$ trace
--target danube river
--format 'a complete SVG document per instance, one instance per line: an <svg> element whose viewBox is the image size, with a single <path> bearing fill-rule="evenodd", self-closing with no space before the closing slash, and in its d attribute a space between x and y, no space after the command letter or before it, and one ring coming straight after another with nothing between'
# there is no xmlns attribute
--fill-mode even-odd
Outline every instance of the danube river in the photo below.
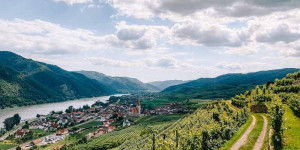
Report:
<svg viewBox="0 0 300 150"><path fill-rule="evenodd" d="M109 99L110 96L103 96L99 97L89 98L84 98L62 102L56 103L51 103L35 105L19 107L10 108L0 109L0 127L1 129L4 125L3 122L5 119L6 118L11 117L15 114L19 114L21 116L22 120L32 119L36 117L37 114L41 114L45 115L50 113L52 111L63 111L70 106L72 106L75 108L77 108L82 107L82 106L87 104L91 106L94 102L98 101L105 102ZM116 95L114 96L118 96L120 95Z"/></svg>

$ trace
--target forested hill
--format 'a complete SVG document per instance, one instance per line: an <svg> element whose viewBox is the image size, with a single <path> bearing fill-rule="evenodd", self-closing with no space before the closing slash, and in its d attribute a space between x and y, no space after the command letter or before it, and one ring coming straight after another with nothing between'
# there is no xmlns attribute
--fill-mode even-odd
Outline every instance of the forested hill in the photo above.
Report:
<svg viewBox="0 0 300 150"><path fill-rule="evenodd" d="M78 73L80 73L92 79L96 79L99 82L109 87L110 87L120 93L134 93L145 92L158 91L160 90L156 87L150 84L144 83L134 78L122 77L114 77L108 76L104 74L92 71L78 71Z"/></svg>
<svg viewBox="0 0 300 150"><path fill-rule="evenodd" d="M18 106L53 102L62 101L70 99L85 97L91 97L96 96L107 95L115 92L114 90L96 81L97 80L90 79L83 75L75 72L69 72L58 67L57 66L39 62L29 59L23 58L22 56L15 54L11 52L4 51L0 51L0 108L9 107L15 105L20 105Z"/></svg>
<svg viewBox="0 0 300 150"><path fill-rule="evenodd" d="M256 72L244 74L227 74L219 76L215 78L202 78L182 84L169 87L162 91L162 92L167 94L174 99L187 99L191 98L204 99L228 99L238 94L244 93L245 91L253 88L257 85L264 84L268 82L273 82L276 78L280 79L286 76L286 74L295 72L299 70L295 68L287 68L285 69L279 69L275 70L263 71Z"/></svg>
<svg viewBox="0 0 300 150"><path fill-rule="evenodd" d="M163 90L168 87L181 84L188 82L189 81L177 80L167 80L165 81L159 81L149 82L149 84L150 84L157 87L161 90Z"/></svg>

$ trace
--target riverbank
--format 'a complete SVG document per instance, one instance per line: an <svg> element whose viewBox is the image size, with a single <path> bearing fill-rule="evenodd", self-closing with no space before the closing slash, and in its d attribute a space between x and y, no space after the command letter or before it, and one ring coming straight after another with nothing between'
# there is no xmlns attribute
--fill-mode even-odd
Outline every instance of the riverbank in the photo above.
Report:
<svg viewBox="0 0 300 150"><path fill-rule="evenodd" d="M52 111L63 111L70 106L74 106L72 107L77 108L84 106L82 105L91 105L95 102L97 101L106 102L109 98L111 96L100 96L102 97L84 98L83 98L75 100L66 101L62 102L52 103L43 104L27 106L10 108L0 109L0 128L4 128L4 124L2 123L6 118L11 117L15 114L19 114L21 117L23 122L27 120L29 120L35 118L37 114L40 114L45 115ZM117 96L122 95L124 94L119 94L115 95L110 95L113 96Z"/></svg>

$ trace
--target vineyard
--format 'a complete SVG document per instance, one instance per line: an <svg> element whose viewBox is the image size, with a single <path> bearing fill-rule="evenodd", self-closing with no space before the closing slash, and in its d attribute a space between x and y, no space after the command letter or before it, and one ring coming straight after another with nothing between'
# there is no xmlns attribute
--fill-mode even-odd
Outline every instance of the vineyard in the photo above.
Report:
<svg viewBox="0 0 300 150"><path fill-rule="evenodd" d="M219 101L208 105L204 108L200 108L190 115L184 118L179 120L171 125L158 129L157 131L134 140L128 141L121 145L118 149L130 150L133 149L167 149L216 149L220 147L224 143L229 140L241 125L245 123L248 118L248 113L247 109L232 109L227 103L223 101Z"/></svg>
<svg viewBox="0 0 300 150"><path fill-rule="evenodd" d="M257 86L255 89L245 92L245 94L235 96L232 100L232 104L236 106L241 108L247 106L251 108L255 108L255 111L259 111L264 112L263 108L266 107L269 115L271 119L271 125L274 132L272 136L273 146L274 144L275 149L280 149L288 147L292 147L292 149L300 149L300 145L295 142L287 142L290 141L294 141L290 139L299 139L300 135L295 134L299 130L300 102L300 71L289 74L284 78L280 80L276 79L274 83L269 83L261 86ZM292 113L285 114L286 110L290 110L290 109L294 112ZM291 118L295 118L288 128L287 125L291 122ZM298 124L298 126L293 126L293 124Z"/></svg>

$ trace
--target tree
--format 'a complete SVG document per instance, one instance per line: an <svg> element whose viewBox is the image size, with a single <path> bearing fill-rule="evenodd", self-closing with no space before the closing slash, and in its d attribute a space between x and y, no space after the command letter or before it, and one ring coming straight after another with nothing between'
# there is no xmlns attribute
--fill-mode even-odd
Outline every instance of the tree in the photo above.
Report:
<svg viewBox="0 0 300 150"><path fill-rule="evenodd" d="M6 131L8 131L12 129L14 127L15 123L15 119L12 117L8 118L6 118L4 122L4 124Z"/></svg>
<svg viewBox="0 0 300 150"><path fill-rule="evenodd" d="M67 113L72 113L73 111L73 106L69 106L65 111Z"/></svg>
<svg viewBox="0 0 300 150"><path fill-rule="evenodd" d="M17 150L21 150L21 147L19 146L15 149Z"/></svg>
<svg viewBox="0 0 300 150"><path fill-rule="evenodd" d="M24 126L21 128L25 129L29 129L29 125L28 121L26 121Z"/></svg>
<svg viewBox="0 0 300 150"><path fill-rule="evenodd" d="M90 109L90 106L86 104L86 105L83 106L84 111L85 110Z"/></svg>
<svg viewBox="0 0 300 150"><path fill-rule="evenodd" d="M15 121L15 124L18 125L20 123L21 119L22 118L18 115L20 114L15 114L13 117Z"/></svg>

